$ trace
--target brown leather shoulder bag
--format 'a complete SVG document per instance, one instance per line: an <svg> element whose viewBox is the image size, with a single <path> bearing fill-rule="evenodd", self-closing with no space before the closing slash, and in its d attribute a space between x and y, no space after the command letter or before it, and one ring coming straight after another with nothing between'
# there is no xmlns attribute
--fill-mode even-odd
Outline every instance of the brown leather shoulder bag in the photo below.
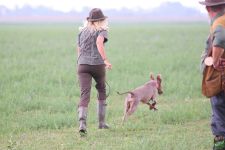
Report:
<svg viewBox="0 0 225 150"><path fill-rule="evenodd" d="M222 68L220 69L215 69L213 65L207 66L207 64L203 72L202 87L202 94L207 97L209 98L216 95L222 91L224 90L225 92L225 71L224 67L225 61L225 54L223 54L223 56L219 61L219 68ZM211 39L210 48L207 55L209 58L212 54L212 41Z"/></svg>
<svg viewBox="0 0 225 150"><path fill-rule="evenodd" d="M222 57L219 61L219 65L217 69L215 69L213 65L210 65L206 66L203 72L202 87L202 94L206 96L207 97L211 97L216 95L222 91L224 90L225 93L225 52ZM213 46L212 47L213 37L214 39L213 34L214 31L219 25L225 28L225 13L224 15L216 19L212 25L210 31L211 29L210 42L210 48L208 51L207 57L212 56L212 52Z"/></svg>

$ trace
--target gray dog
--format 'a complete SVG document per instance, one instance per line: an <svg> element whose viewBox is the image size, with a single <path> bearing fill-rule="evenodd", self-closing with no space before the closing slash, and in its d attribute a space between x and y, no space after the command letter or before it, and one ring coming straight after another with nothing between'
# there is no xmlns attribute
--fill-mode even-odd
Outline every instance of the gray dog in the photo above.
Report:
<svg viewBox="0 0 225 150"><path fill-rule="evenodd" d="M143 85L131 91L126 92L122 93L117 92L119 95L128 94L125 99L125 104L123 122L127 119L128 115L129 116L133 113L134 113L138 106L139 102L141 102L148 105L150 109L157 110L155 107L156 103L156 98L158 94L162 94L163 93L161 83L162 82L161 75L157 75L156 81L154 78L152 74L150 76L150 81L149 81Z"/></svg>

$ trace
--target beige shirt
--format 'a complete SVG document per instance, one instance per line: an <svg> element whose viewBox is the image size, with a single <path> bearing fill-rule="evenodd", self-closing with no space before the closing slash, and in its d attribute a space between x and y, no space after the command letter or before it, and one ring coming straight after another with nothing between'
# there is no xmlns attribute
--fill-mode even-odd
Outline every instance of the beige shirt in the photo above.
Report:
<svg viewBox="0 0 225 150"><path fill-rule="evenodd" d="M79 48L80 48L80 54L78 57L77 63L80 64L96 65L100 65L105 63L104 62L98 50L96 43L97 38L99 35L104 37L104 43L108 41L107 31L105 30L96 31L92 31L88 28L84 28L79 34L77 43Z"/></svg>

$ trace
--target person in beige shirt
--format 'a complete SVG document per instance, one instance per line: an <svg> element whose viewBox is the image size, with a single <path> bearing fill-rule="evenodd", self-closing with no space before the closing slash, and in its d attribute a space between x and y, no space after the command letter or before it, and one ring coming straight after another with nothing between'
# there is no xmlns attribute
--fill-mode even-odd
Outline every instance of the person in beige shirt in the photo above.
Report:
<svg viewBox="0 0 225 150"><path fill-rule="evenodd" d="M80 100L78 106L79 130L81 135L87 135L87 128L86 124L88 109L88 105L90 101L91 86L92 82L92 77L96 82L96 87L98 94L98 116L99 126L98 124L99 129L107 129L110 127L105 123L106 105L106 91L105 84L106 68L111 70L112 66L107 57L105 50L104 45L108 40L108 33L107 29L108 29L107 17L103 14L102 10L98 8L95 8L91 10L84 26L80 28L80 32L78 36L77 45L77 52L78 56L77 61L78 68L77 72L80 86Z"/></svg>
<svg viewBox="0 0 225 150"><path fill-rule="evenodd" d="M202 61L201 59L203 74L205 68L205 64L208 65L205 60L208 55L208 52L210 55L210 50L212 50L211 52L212 64L211 64L215 70L224 72L225 66L221 61L224 57L225 56L224 52L225 46L225 0L206 0L199 3L205 5L210 19L211 21L211 28L210 35L206 43L206 48L203 55L202 56ZM212 111L211 124L211 129L214 136L214 143L213 150L225 150L225 91L223 90L218 93L212 96L210 99Z"/></svg>

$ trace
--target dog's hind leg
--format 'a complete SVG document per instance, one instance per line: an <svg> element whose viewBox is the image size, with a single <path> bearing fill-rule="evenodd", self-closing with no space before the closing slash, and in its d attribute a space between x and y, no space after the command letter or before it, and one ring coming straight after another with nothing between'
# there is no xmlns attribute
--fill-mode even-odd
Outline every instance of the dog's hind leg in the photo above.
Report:
<svg viewBox="0 0 225 150"><path fill-rule="evenodd" d="M125 122L127 118L127 114L131 106L131 96L132 95L128 94L125 100L124 105L124 111L123 120L123 124Z"/></svg>
<svg viewBox="0 0 225 150"><path fill-rule="evenodd" d="M126 120L127 118L127 113L125 111L122 122L123 125Z"/></svg>
<svg viewBox="0 0 225 150"><path fill-rule="evenodd" d="M124 110L123 123L126 121L128 110L129 112L130 107L130 103L129 98L130 100L130 95L128 95L125 100L124 105Z"/></svg>
<svg viewBox="0 0 225 150"><path fill-rule="evenodd" d="M129 116L135 112L139 103L139 101L133 100L130 105L130 107L127 113L127 116Z"/></svg>

